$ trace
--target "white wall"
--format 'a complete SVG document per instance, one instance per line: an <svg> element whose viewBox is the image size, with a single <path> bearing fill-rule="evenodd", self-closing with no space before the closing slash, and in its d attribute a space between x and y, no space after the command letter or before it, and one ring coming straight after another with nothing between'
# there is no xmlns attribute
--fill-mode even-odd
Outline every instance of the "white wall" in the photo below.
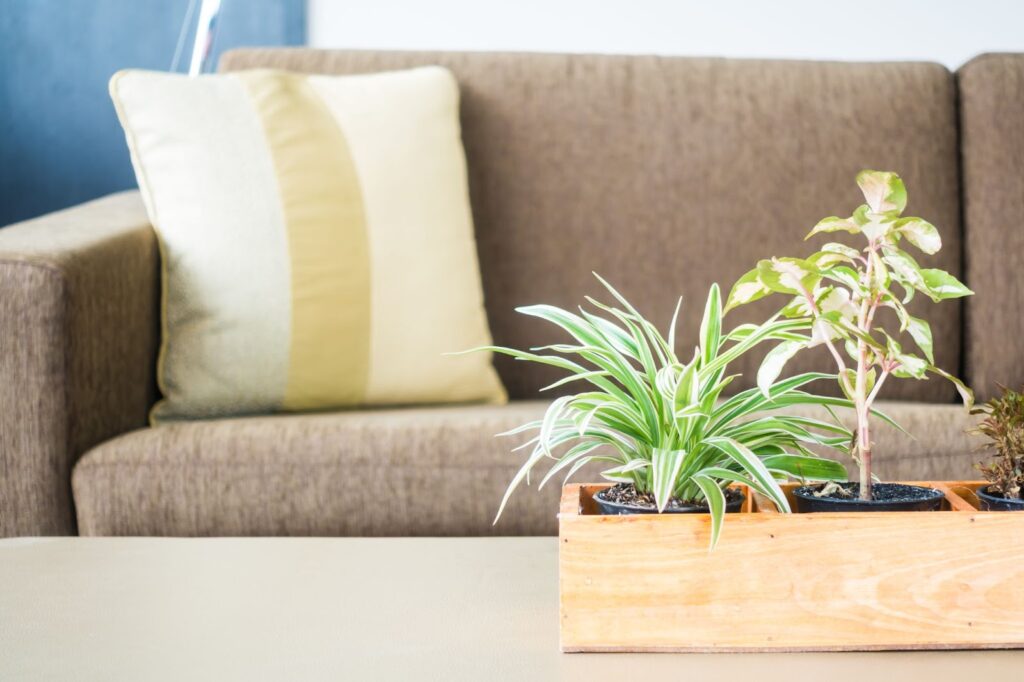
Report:
<svg viewBox="0 0 1024 682"><path fill-rule="evenodd" d="M1024 0L515 0L308 0L309 44L315 47L619 53L859 60L936 60L953 69L981 51L1024 51Z"/></svg>

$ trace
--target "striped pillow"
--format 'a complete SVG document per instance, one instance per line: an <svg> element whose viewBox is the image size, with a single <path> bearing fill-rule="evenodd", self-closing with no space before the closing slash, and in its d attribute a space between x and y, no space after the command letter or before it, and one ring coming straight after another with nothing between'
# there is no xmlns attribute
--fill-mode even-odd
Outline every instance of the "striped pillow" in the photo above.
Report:
<svg viewBox="0 0 1024 682"><path fill-rule="evenodd" d="M153 410L153 421L372 405L505 400L505 393L486 353L449 357L442 353L490 344L475 247L458 116L458 87L450 72L437 66L399 72L353 76L308 76L265 70L190 78L175 74L124 70L113 77L110 87L150 218L159 236L163 263L163 333L157 376L165 398Z"/></svg>

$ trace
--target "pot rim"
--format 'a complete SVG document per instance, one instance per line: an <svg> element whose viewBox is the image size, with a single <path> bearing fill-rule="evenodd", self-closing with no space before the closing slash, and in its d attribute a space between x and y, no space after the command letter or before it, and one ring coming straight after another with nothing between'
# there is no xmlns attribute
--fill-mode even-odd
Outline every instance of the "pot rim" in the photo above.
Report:
<svg viewBox="0 0 1024 682"><path fill-rule="evenodd" d="M666 508L663 512L658 512L656 508L640 506L612 501L604 498L602 494L613 486L609 486L594 493L595 498L601 495L600 504L645 514L670 513L684 514L689 513L710 513L710 509L708 506L696 505L689 505L681 507L671 508ZM730 506L741 507L746 498L745 494L741 491L737 489L738 498L733 500L727 500L726 509L728 510Z"/></svg>
<svg viewBox="0 0 1024 682"><path fill-rule="evenodd" d="M817 497L804 490L824 484L817 483L804 485L793 489L792 494L803 499L816 502L822 502L839 505L910 505L945 498L945 493L938 488L894 482L881 482L885 484L899 485L931 492L932 496L917 499L896 501L888 500L862 500L858 498L847 499L826 497ZM843 483L854 483L851 481L844 481Z"/></svg>
<svg viewBox="0 0 1024 682"><path fill-rule="evenodd" d="M1004 504L1024 506L1024 499L1015 499L994 495L988 492L989 484L977 488L976 494Z"/></svg>

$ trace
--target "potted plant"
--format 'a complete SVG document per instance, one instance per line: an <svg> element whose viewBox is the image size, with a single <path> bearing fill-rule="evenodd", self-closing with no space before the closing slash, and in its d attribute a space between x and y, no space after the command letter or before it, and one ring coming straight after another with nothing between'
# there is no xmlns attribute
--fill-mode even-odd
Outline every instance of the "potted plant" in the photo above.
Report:
<svg viewBox="0 0 1024 682"><path fill-rule="evenodd" d="M810 319L772 319L760 325L743 325L729 332L723 332L721 298L717 284L710 287L701 324L699 343L689 360L680 360L675 349L676 310L666 338L608 283L598 277L622 308L586 298L595 310L574 313L547 305L526 306L518 311L553 323L568 333L574 341L525 351L493 346L487 350L563 369L569 375L546 388L553 389L575 381L588 385L586 390L554 399L542 419L525 424L505 434L535 433L522 447L532 450L509 485L498 511L499 518L510 495L542 460L552 463L539 486L566 471L566 480L588 462L606 463L602 476L616 485L600 490L594 497L604 514L683 513L703 512L712 515L710 545L717 543L725 512L736 510L743 501L741 492L728 486L738 483L772 500L784 512L790 505L778 482L792 477L814 481L846 478L845 468L835 461L818 457L809 449L814 447L846 452L853 433L839 423L770 413L794 405L852 406L852 401L814 395L802 389L813 380L836 378L830 374L808 373L744 391L722 401L723 391L737 375L727 374L728 364L764 341L789 339L810 329Z"/></svg>
<svg viewBox="0 0 1024 682"><path fill-rule="evenodd" d="M777 292L792 297L780 314L785 318L812 319L811 333L796 333L768 352L758 372L758 385L766 395L789 359L804 348L825 344L836 363L838 385L855 406L856 420L853 453L860 470L859 481L803 487L794 493L801 511L864 511L937 509L944 495L941 491L924 487L872 481L871 407L888 377L922 379L931 373L952 382L969 408L973 394L960 380L934 365L932 333L928 322L910 314L906 307L917 291L937 302L973 293L955 277L939 269L924 268L902 247L903 241L930 255L942 248L937 228L919 217L902 217L908 199L904 184L896 173L864 170L855 179L866 200L848 218L830 217L821 220L810 232L807 238L823 233L846 232L863 236L867 245L859 249L832 241L807 258L772 258L763 261L737 281L728 299L725 311ZM884 307L894 310L899 327L888 326L875 314ZM917 347L921 355L906 350L899 337L907 333Z"/></svg>
<svg viewBox="0 0 1024 682"><path fill-rule="evenodd" d="M1002 386L1002 395L994 398L975 409L972 413L985 415L983 420L971 431L988 439L986 447L995 452L989 463L979 463L978 468L988 483L976 491L981 508L988 511L1024 511L1024 500L1021 493L1024 488L1024 394Z"/></svg>

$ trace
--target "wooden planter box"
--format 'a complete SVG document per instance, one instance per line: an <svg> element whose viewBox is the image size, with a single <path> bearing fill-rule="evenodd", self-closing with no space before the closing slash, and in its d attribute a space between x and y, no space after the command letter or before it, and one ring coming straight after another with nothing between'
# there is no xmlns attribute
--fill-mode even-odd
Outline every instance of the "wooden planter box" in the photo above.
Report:
<svg viewBox="0 0 1024 682"><path fill-rule="evenodd" d="M919 482L945 491L942 512L915 512L780 514L767 499L748 495L742 512L728 515L716 550L708 552L710 519L707 515L600 516L591 497L605 485L571 485L564 487L559 516L560 614L561 649L566 652L662 651L771 651L1024 648L1024 512L979 512L972 492L981 482Z"/></svg>

